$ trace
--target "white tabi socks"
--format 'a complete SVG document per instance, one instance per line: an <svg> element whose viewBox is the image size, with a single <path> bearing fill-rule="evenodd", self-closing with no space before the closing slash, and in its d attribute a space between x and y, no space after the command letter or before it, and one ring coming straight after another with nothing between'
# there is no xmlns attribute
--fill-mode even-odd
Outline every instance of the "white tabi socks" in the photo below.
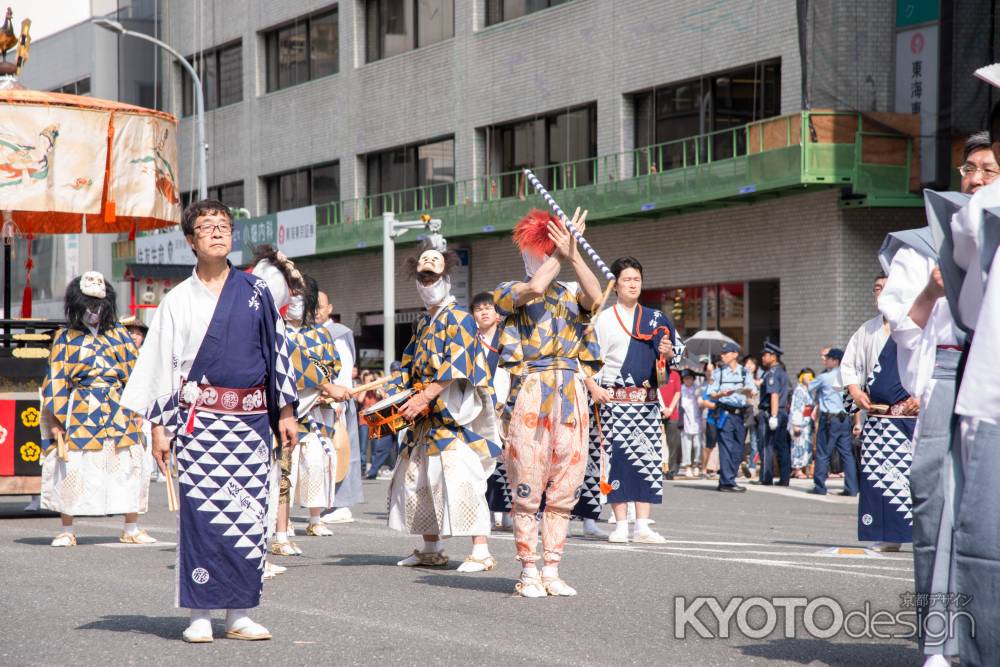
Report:
<svg viewBox="0 0 1000 667"><path fill-rule="evenodd" d="M271 634L267 629L250 619L246 609L229 609L226 615L226 638L255 641L271 639Z"/></svg>
<svg viewBox="0 0 1000 667"><path fill-rule="evenodd" d="M489 549L488 544L473 544L471 556L462 563L458 568L457 572L467 573L471 573L487 571L495 567L496 561L491 555Z"/></svg>
<svg viewBox="0 0 1000 667"><path fill-rule="evenodd" d="M183 632L182 637L185 642L192 643L206 643L214 641L211 624L211 610L190 609L190 624Z"/></svg>
<svg viewBox="0 0 1000 667"><path fill-rule="evenodd" d="M625 520L616 521L614 529L608 537L608 541L612 543L619 543L624 544L629 542L629 522L626 518Z"/></svg>
<svg viewBox="0 0 1000 667"><path fill-rule="evenodd" d="M545 565L542 570L542 582L545 589L548 594L554 596L577 596L577 591L560 579L557 565Z"/></svg>

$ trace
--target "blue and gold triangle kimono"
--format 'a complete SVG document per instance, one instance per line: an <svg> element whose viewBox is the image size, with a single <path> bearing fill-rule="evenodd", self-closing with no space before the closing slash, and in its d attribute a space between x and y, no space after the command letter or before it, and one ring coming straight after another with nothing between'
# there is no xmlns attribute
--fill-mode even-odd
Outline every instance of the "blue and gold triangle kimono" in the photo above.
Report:
<svg viewBox="0 0 1000 667"><path fill-rule="evenodd" d="M477 328L472 315L461 309L451 300L436 314L425 313L416 323L413 335L403 353L401 375L393 383L396 392L419 385L424 386L436 381L443 382L451 380L464 381L489 396L489 412L494 410L495 402L489 380L490 376L485 357L481 352ZM435 400L426 419L426 434L419 443L415 437L415 429L409 429L404 443L404 453L414 446L426 446L428 455L435 455L460 442L470 447L482 458L494 458L502 451L495 435L475 432L470 428L459 424L441 394Z"/></svg>
<svg viewBox="0 0 1000 667"><path fill-rule="evenodd" d="M287 326L287 333L291 348L290 358L295 374L300 401L304 399L306 395L319 393L324 383L332 382L341 371L341 362L329 330L316 324L302 327ZM330 439L334 434L333 410L322 409L316 404L308 411L300 409L298 417L300 435L316 432L323 437Z"/></svg>
<svg viewBox="0 0 1000 667"><path fill-rule="evenodd" d="M48 373L41 388L41 405L43 416L42 442L46 452L54 446L48 428L53 417L63 425L68 449L95 451L103 449L105 439L114 439L117 449L141 444L141 429L132 419L132 413L118 402L136 361L137 351L126 329L117 323L113 328L98 334L71 329L61 329L56 332L50 352Z"/></svg>

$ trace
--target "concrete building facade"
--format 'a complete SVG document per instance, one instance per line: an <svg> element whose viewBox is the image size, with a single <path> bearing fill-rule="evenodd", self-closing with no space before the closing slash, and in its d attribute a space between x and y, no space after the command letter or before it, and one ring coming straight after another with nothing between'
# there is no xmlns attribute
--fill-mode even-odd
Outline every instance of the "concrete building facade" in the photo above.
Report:
<svg viewBox="0 0 1000 667"><path fill-rule="evenodd" d="M553 6L505 21L496 17L519 3L479 0L429 3L452 13L451 37L385 57L371 58L374 40L387 41L384 18L402 23L421 4L391 0L236 0L220 2L161 0L162 38L193 58L239 44L240 96L206 113L209 186L240 184L242 201L231 203L260 216L277 208L268 190L273 175L335 163L339 200L349 200L378 192L370 181L373 154L441 139L452 140L451 178L458 182L502 171L494 132L517 121L588 106L594 119L595 146L588 158L625 152L639 146L639 92L754 67L778 64L778 92L770 114L791 115L811 106L861 112L894 112L894 3L883 0L848 7L829 2L801 4L791 1L689 3L676 0L576 0L534 3ZM629 217L593 225L586 235L607 262L622 254L636 255L647 267L646 288L658 290L740 283L748 293L763 281L768 303L742 303L744 322L738 337L750 348L774 338L787 350L789 368L817 364L820 346L845 344L850 333L872 314L870 282L879 269L875 255L885 232L922 224L919 206L846 208L840 189L794 189L725 208L681 207L664 214ZM299 263L332 295L338 316L361 337L361 347L378 348L376 313L381 309L381 252L374 250L300 257ZM302 25L313 40L309 21L327 20L336 11L336 72L277 89L272 84L271 41L280 29ZM480 233L451 239L454 246L468 249L472 292L518 277L522 266L507 237ZM181 189L193 191L196 182L193 116L183 116L184 81L179 66L164 63L166 108L182 117L179 141ZM397 308L403 311L420 306L410 284L397 281ZM748 317L765 318L773 310L776 322L757 326ZM718 128L709 123L692 134Z"/></svg>

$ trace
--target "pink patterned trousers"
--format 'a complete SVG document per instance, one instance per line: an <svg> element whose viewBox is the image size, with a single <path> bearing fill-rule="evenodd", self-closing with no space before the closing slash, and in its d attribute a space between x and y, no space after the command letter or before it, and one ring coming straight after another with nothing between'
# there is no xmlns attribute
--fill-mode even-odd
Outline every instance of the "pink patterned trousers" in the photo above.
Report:
<svg viewBox="0 0 1000 667"><path fill-rule="evenodd" d="M543 561L547 564L556 564L561 560L569 526L570 514L580 495L587 461L588 408L585 400L586 390L578 380L573 424L560 424L558 396L551 415L540 415L541 397L541 384L537 375L528 375L518 394L509 425L505 457L512 497L512 519L518 559L525 566L533 566L537 559L535 549L538 537L538 522L536 518L544 491L546 502L542 526Z"/></svg>

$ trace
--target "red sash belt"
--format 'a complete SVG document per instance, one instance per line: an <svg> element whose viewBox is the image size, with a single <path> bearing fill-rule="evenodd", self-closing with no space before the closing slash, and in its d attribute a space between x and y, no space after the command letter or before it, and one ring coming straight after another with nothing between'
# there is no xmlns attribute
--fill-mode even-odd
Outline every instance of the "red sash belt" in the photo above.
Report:
<svg viewBox="0 0 1000 667"><path fill-rule="evenodd" d="M657 402L657 394L655 388L637 387L610 386L605 388L611 393L613 402L637 403Z"/></svg>
<svg viewBox="0 0 1000 667"><path fill-rule="evenodd" d="M194 417L196 410L206 411L217 414L243 415L267 413L267 401L266 386L262 385L248 388L232 388L220 387L204 384L197 384L198 393L196 399L192 391L194 383L190 382L182 382L180 405L190 408L187 423L186 433L193 433Z"/></svg>

